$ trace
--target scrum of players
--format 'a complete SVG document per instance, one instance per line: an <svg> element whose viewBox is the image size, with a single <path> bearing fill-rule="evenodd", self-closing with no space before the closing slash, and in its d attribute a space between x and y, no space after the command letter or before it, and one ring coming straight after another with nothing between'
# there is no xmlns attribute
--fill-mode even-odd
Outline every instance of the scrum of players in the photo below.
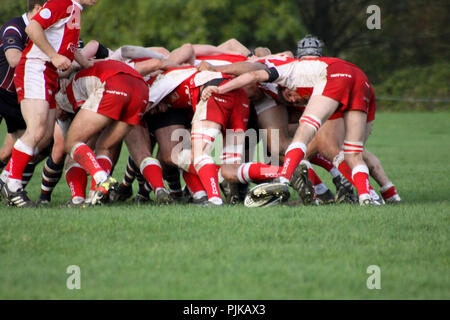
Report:
<svg viewBox="0 0 450 320"><path fill-rule="evenodd" d="M220 45L186 44L172 51L157 46L148 48L125 45L113 51L94 40L84 45L80 39L82 7L94 5L96 0L28 0L28 13L8 21L0 30L0 113L6 124L8 133L0 152L0 184L3 201L8 206L24 208L49 205L53 190L64 173L67 184L67 207L83 207L123 202L133 197L133 182L137 180L139 186L133 202L140 204L190 203L201 206L217 206L243 203L248 207L265 207L285 203L289 205L318 205L353 203L363 206L402 202L395 187L386 174L378 158L365 148L375 119L376 105L373 87L361 69L341 59L323 56L323 42L309 35L299 41L295 56L289 51L273 54L270 49L261 47L251 51L234 38ZM41 194L37 201L31 201L25 189L40 161L45 161L42 177ZM111 175L122 151L129 153L128 161L122 183L117 182ZM320 179L312 164L325 169L332 176L334 194ZM263 162L254 162L256 149L263 142ZM288 202L291 189L298 193L299 201ZM379 184L379 196L370 183L370 176ZM220 135L224 138L221 147L215 141ZM213 158L220 151L220 159ZM251 182L257 185L250 189Z"/></svg>

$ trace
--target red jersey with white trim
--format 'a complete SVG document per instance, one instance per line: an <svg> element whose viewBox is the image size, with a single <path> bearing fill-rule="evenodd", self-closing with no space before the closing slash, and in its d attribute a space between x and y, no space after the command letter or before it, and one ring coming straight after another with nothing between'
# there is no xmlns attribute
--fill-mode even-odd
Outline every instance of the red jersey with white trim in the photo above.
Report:
<svg viewBox="0 0 450 320"><path fill-rule="evenodd" d="M95 63L93 67L85 69L77 73L73 80L69 84L66 89L67 97L74 111L78 110L95 90L103 88L106 81L110 78L118 74L127 74L143 80L142 76L136 71L123 62L111 60L106 61L102 61ZM65 108L62 109L71 112Z"/></svg>
<svg viewBox="0 0 450 320"><path fill-rule="evenodd" d="M58 54L62 55L73 61L75 53L78 47L81 24L81 12L83 8L76 0L48 0L38 13L32 19L39 23L44 30L45 35L48 41ZM40 59L49 62L52 60L39 48L31 40L24 51L23 57L30 59Z"/></svg>
<svg viewBox="0 0 450 320"><path fill-rule="evenodd" d="M180 89L187 85L190 91L192 91L189 100L197 102L199 100L191 95L195 93L194 89L199 87L214 79L225 78L230 78L230 76L219 72L205 71L200 72L194 67L189 66L189 67L176 68L165 72L157 76L156 79L151 79L147 82L150 86L150 91L149 100L154 106L177 90L179 97L172 97L172 101L183 99L187 102L187 97L184 95L187 90Z"/></svg>
<svg viewBox="0 0 450 320"><path fill-rule="evenodd" d="M231 76L218 72L202 71L204 72L198 72L192 75L184 81L162 101L169 104L174 108L192 108L195 113L197 103L200 98L200 86L214 79L228 79L232 78Z"/></svg>

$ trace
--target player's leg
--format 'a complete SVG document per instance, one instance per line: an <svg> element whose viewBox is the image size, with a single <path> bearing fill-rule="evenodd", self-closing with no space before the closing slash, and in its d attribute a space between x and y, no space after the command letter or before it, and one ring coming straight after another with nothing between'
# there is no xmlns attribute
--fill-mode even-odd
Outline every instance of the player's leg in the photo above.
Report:
<svg viewBox="0 0 450 320"><path fill-rule="evenodd" d="M372 199L370 195L369 184L369 170L363 158L363 153L365 141L366 130L367 114L361 111L355 110L351 110L344 113L344 118L346 130L344 145L344 155L345 159L352 171L352 178L359 195L359 200L361 205L366 205L371 203Z"/></svg>
<svg viewBox="0 0 450 320"><path fill-rule="evenodd" d="M141 173L154 191L156 199L158 203L168 203L170 198L164 184L161 164L158 160L152 157L152 151L150 137L147 129L141 126L134 126L124 139L132 158L139 167Z"/></svg>
<svg viewBox="0 0 450 320"><path fill-rule="evenodd" d="M164 177L168 184L171 195L175 200L182 198L182 189L180 181L180 175L179 168L177 165L177 156L172 155L178 146L182 146L185 138L190 137L190 133L185 124L180 124L187 119L186 118L182 119L182 116L186 117L186 113L182 113L176 116L180 118L177 124L171 125L159 128L154 131L156 139L158 143L158 159L160 159L163 170ZM189 149L189 146L184 146Z"/></svg>
<svg viewBox="0 0 450 320"><path fill-rule="evenodd" d="M222 205L223 203L219 190L218 173L218 169L211 155L212 147L216 137L220 134L221 126L220 124L207 120L202 120L200 121L195 121L192 126L192 131L191 135L192 139L192 143L191 158L193 161L189 168L189 172L198 175L202 184L206 191L208 196L208 202L214 205Z"/></svg>
<svg viewBox="0 0 450 320"><path fill-rule="evenodd" d="M13 205L20 207L25 207L34 206L34 204L28 197L22 186L22 179L24 170L27 165L32 159L36 153L36 147L45 136L48 129L49 121L49 104L47 101L38 99L23 99L21 102L21 109L27 128L22 136L15 142L10 161L9 167L10 173L3 190L3 196Z"/></svg>
<svg viewBox="0 0 450 320"><path fill-rule="evenodd" d="M113 120L103 115L93 112L89 110L81 109L74 119L68 131L65 143L65 152L68 154L88 172L95 180L97 184L104 182L108 179L108 175L99 164L95 155L91 148L86 144L89 138L102 130L111 124Z"/></svg>
<svg viewBox="0 0 450 320"><path fill-rule="evenodd" d="M336 188L336 203L354 203L356 199L353 193L351 170L344 158L342 147L344 143L345 133L345 124L343 115L339 116L334 115L331 119L327 120L325 124L321 127L314 139L315 149L312 154L308 155L309 158L318 152L325 158L333 163L333 166L339 170L340 174L341 175L332 177Z"/></svg>
<svg viewBox="0 0 450 320"><path fill-rule="evenodd" d="M54 132L53 145L51 155L47 159L43 169L41 187L41 194L38 203L43 204L48 204L51 200L51 196L53 191L60 179L62 175L64 166L65 155L64 148L64 138L60 126L56 123L54 128Z"/></svg>
<svg viewBox="0 0 450 320"><path fill-rule="evenodd" d="M281 105L277 105L277 106L270 108L258 113L258 125L260 129L267 130L267 146L271 154L279 153L281 162L284 160L284 155L291 142L291 138L289 137L288 126L288 113L286 107Z"/></svg>
<svg viewBox="0 0 450 320"><path fill-rule="evenodd" d="M287 150L283 168L281 182L285 183L289 183L295 170L306 154L307 150L307 146L311 141L324 122L333 114L339 105L337 101L324 96L312 96L310 99L305 111L300 120L300 124L294 137L292 142Z"/></svg>

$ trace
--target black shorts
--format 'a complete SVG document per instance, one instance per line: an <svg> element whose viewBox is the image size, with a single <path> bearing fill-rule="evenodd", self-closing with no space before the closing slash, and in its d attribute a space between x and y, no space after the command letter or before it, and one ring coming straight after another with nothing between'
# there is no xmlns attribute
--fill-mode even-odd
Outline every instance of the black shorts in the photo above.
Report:
<svg viewBox="0 0 450 320"><path fill-rule="evenodd" d="M0 112L1 116L5 119L7 125L7 129L8 133L13 133L19 130L26 130L26 124L24 120L21 112L20 105L18 102L17 96L15 93L11 93L3 89L0 89Z"/></svg>
<svg viewBox="0 0 450 320"><path fill-rule="evenodd" d="M166 112L157 114L155 115L151 115L148 113L143 117L147 125L149 132L153 134L156 130L170 126L176 125L180 125L190 129L191 125L192 116L192 111L189 109L185 109L169 108Z"/></svg>

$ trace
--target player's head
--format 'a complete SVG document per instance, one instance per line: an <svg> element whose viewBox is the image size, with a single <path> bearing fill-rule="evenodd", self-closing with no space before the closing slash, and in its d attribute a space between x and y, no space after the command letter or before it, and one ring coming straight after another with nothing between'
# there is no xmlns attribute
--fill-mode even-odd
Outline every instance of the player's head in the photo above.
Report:
<svg viewBox="0 0 450 320"><path fill-rule="evenodd" d="M295 107L293 106L303 106L307 104L307 100L300 96L296 90L292 90L282 86L278 86L278 96L280 101L283 105Z"/></svg>
<svg viewBox="0 0 450 320"><path fill-rule="evenodd" d="M313 56L322 57L323 53L323 43L318 38L314 37L311 35L307 35L297 43L297 58L301 58L307 56Z"/></svg>
<svg viewBox="0 0 450 320"><path fill-rule="evenodd" d="M45 4L46 0L28 0L28 12L31 12L40 10L41 7Z"/></svg>

